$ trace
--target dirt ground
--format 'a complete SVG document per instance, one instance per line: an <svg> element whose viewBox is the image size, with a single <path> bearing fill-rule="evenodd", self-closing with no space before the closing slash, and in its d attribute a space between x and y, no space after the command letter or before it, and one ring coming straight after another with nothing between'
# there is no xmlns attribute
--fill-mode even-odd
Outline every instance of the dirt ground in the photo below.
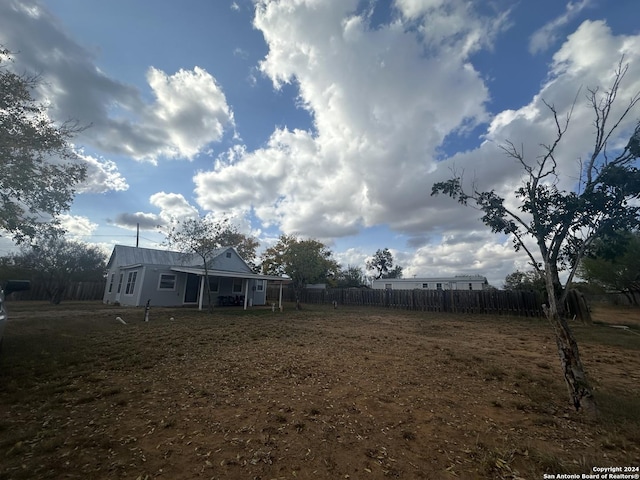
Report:
<svg viewBox="0 0 640 480"><path fill-rule="evenodd" d="M0 479L69 478L98 479L421 479L474 478L542 479L544 474L591 473L594 466L640 466L640 311L594 309L595 326L574 325L585 367L596 389L601 418L592 420L570 409L550 326L542 319L473 316L377 309L337 308L309 305L303 311L221 308L211 314L184 309L151 309L149 323L143 322L143 311L88 302L54 306L32 302L12 302L0 363Z"/></svg>

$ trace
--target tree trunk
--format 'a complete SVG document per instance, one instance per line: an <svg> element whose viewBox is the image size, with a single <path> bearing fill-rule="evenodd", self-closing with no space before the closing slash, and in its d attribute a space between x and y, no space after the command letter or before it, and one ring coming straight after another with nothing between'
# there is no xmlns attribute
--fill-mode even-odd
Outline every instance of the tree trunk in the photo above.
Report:
<svg viewBox="0 0 640 480"><path fill-rule="evenodd" d="M580 359L578 346L569 326L567 319L558 311L559 299L555 294L556 285L551 270L547 264L545 274L549 305L545 312L555 331L557 347L564 379L568 388L571 402L577 411L582 410L589 415L595 417L597 413L597 408L593 394Z"/></svg>
<svg viewBox="0 0 640 480"><path fill-rule="evenodd" d="M294 288L296 304L295 310L302 310L301 300L300 302L302 292L302 288L298 286L295 286Z"/></svg>
<svg viewBox="0 0 640 480"><path fill-rule="evenodd" d="M550 318L550 322L554 323L556 334L556 341L562 369L563 375L568 388L571 401L577 412L582 410L591 416L597 415L597 408L591 387L586 377L585 371L580 359L578 346L566 319L561 316L556 312L554 318Z"/></svg>

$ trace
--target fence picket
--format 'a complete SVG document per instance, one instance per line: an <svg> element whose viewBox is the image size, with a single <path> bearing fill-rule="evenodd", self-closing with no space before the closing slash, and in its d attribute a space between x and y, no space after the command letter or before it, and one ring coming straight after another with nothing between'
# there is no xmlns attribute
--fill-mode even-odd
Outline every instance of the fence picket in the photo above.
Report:
<svg viewBox="0 0 640 480"><path fill-rule="evenodd" d="M488 314L539 317L543 315L541 307L542 301L538 294L532 291L477 291L400 290L348 289L338 289L316 290L309 289L302 292L301 303L317 304L331 303L335 300L340 305L352 305L435 312L455 312L471 314ZM267 291L268 302L277 300L279 292L279 286L268 286ZM291 302L295 301L293 289L283 289L283 300Z"/></svg>

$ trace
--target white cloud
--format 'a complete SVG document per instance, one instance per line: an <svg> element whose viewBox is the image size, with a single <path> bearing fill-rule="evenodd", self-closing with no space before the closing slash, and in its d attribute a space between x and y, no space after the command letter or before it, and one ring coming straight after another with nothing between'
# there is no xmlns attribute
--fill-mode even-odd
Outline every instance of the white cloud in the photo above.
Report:
<svg viewBox="0 0 640 480"><path fill-rule="evenodd" d="M510 139L522 152L527 162L533 166L542 151L541 144L551 144L556 137L556 126L549 110L542 100L556 107L561 122L565 118L575 100L575 104L569 127L556 153L560 178L559 188L573 189L579 177L579 160L590 155L593 144L593 110L585 97L588 87L600 87L602 94L610 85L621 54L629 64L629 69L618 93L618 102L611 111L611 119L617 118L627 106L630 98L640 91L640 36L614 36L605 23L586 21L574 32L554 55L548 80L530 102L517 110L503 112L495 117L487 129L486 140L481 147L473 151L458 154L439 164L431 177L434 182L452 177L451 168L455 167L459 173L464 170L468 189L473 179L480 190L494 190L506 198L506 205L515 210L519 203L512 193L521 182L523 171L519 163L498 150L496 146ZM518 259L517 268L529 269L525 252L510 254L511 243L496 243L488 237L483 241L469 242L466 248L448 247L446 243L428 246L428 251L438 252L433 257L435 262L442 256L451 260L457 269L463 269L465 262L457 263L466 250L469 264L480 261L488 275L503 279L507 272L500 264L510 266ZM446 234L464 237L464 230L479 229L479 221L469 219L468 212L477 218L481 215L472 209L465 209L449 198L437 198L441 201L424 211L423 222L418 221L416 230L427 230L431 227L439 229ZM622 122L616 136L611 139L610 147L625 145L638 118L638 109Z"/></svg>
<svg viewBox="0 0 640 480"><path fill-rule="evenodd" d="M275 130L264 147L254 151L234 152L234 162L219 161L214 170L199 173L195 179L198 202L204 208L221 211L237 206L253 207L259 219L269 225L277 225L286 232L325 238L354 234L362 227L384 222L394 225L429 201L424 182L433 167L432 157L445 136L453 131L488 119L484 104L488 97L487 87L462 53L447 56L425 55L420 34L407 30L398 22L372 29L368 27L366 14L355 13L358 1L300 2L293 4L262 1L257 4L255 26L262 31L270 49L260 67L278 89L284 83L295 82L299 87L299 102L314 118L314 131L280 128ZM462 22L456 36L470 40L482 29L479 23L472 30Z"/></svg>
<svg viewBox="0 0 640 480"><path fill-rule="evenodd" d="M105 193L109 191L126 191L129 187L125 179L118 170L116 163L110 160L98 159L82 152L78 152L79 158L83 161L87 168L87 175L85 181L78 188L78 193Z"/></svg>
<svg viewBox="0 0 640 480"><path fill-rule="evenodd" d="M187 201L182 194L159 192L152 195L149 200L151 204L159 208L160 210L159 218L162 220L163 224L169 224L175 221L180 221L198 216L198 210Z"/></svg>
<svg viewBox="0 0 640 480"><path fill-rule="evenodd" d="M79 45L65 33L56 19L36 0L7 0L0 3L0 43L19 53L15 58L15 68L19 71L37 72L42 74L41 94L52 106L50 113L57 120L77 119L82 125L92 125L77 137L78 142L88 142L104 152L128 156L135 159L155 162L162 157L191 159L212 142L220 141L226 129L234 126L233 113L227 104L225 95L213 76L201 68L195 67L191 70L181 70L171 75L153 67L148 68L147 79L154 101L148 102L136 87L115 80L95 66L93 54Z"/></svg>
<svg viewBox="0 0 640 480"><path fill-rule="evenodd" d="M143 212L129 213L120 213L114 219L110 219L108 223L127 229L136 229L138 226L142 230L156 231L165 227L175 225L176 222L198 217L199 213L197 209L189 203L182 194L172 193L167 193L163 191L151 195L149 199L149 203L161 211L158 213Z"/></svg>
<svg viewBox="0 0 640 480"><path fill-rule="evenodd" d="M540 53L547 50L558 41L562 28L577 16L587 7L592 3L592 0L581 0L574 2L568 1L565 12L561 15L548 22L530 37L529 48L530 53L535 54Z"/></svg>
<svg viewBox="0 0 640 480"><path fill-rule="evenodd" d="M396 0L395 4L403 16L405 20L419 22L422 41L431 53L438 55L444 54L464 58L474 52L483 48L491 48L497 34L509 26L510 8L501 9L498 4L487 5L488 8L496 8L492 15L482 15L476 10L477 6L472 2L461 0Z"/></svg>
<svg viewBox="0 0 640 480"><path fill-rule="evenodd" d="M565 142L558 150L564 185L569 186L577 179L578 159L587 155L592 131L592 113L583 96L586 86L608 86L621 52L632 63L619 98L628 98L640 89L640 36L614 36L603 22L585 22L566 41L553 57L548 79L530 102L518 109L497 114L489 123L481 147L438 162L433 159L444 138L469 124L490 120L484 106L488 98L487 87L463 55L446 55L452 43L444 40L439 48L424 51L421 37L398 22L370 30L364 17L352 13L357 2L333 4L300 1L294 5L268 2L259 3L255 23L264 34L270 49L260 68L278 88L289 81L299 87L299 102L313 116L314 130L276 129L265 146L256 150L236 149L221 157L212 171L198 173L195 178L197 201L204 208L221 211L242 207L253 211L266 225L277 225L287 233L296 233L325 240L357 233L365 226L385 224L408 237L414 246L421 246L415 254L398 251L398 263L407 267L406 273L427 276L472 273L484 274L498 287L515 265L527 269L527 257L513 251L511 241L492 234L479 222L479 213L450 199L430 196L432 183L450 178L454 168L483 190L495 189L513 207L518 206L512 193L522 178L521 166L497 147L510 139L533 161L540 152L539 145L554 140L555 127L543 99L565 116L582 85ZM430 15L422 16L426 2L414 2L415 10L406 10L423 22L438 22ZM622 139L635 119L631 116L621 129ZM471 38L478 34L461 27L457 34ZM495 22L487 21L477 25L488 25L488 35L495 33Z"/></svg>
<svg viewBox="0 0 640 480"><path fill-rule="evenodd" d="M147 73L147 79L156 97L156 102L142 119L148 121L168 137L164 145L149 154L151 158L160 155L171 157L184 157L191 158L200 152L208 143L221 140L225 126L233 124L233 114L227 104L225 96L213 76L201 68L195 67L193 71L181 70L170 76L152 66ZM143 158L148 155L146 152L140 152Z"/></svg>
<svg viewBox="0 0 640 480"><path fill-rule="evenodd" d="M116 216L117 217L109 222L112 224L125 229L137 229L138 225L141 230L157 230L164 222L159 215L141 212L137 212L132 214L128 213L122 213Z"/></svg>
<svg viewBox="0 0 640 480"><path fill-rule="evenodd" d="M89 218L82 216L77 216L66 214L59 215L59 218L61 227L65 230L70 237L82 239L91 236L98 226L96 223L91 222Z"/></svg>

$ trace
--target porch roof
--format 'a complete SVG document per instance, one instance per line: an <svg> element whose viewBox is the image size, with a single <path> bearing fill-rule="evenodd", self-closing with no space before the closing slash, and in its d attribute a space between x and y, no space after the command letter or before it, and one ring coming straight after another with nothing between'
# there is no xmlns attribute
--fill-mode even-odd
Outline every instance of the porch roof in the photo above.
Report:
<svg viewBox="0 0 640 480"><path fill-rule="evenodd" d="M210 270L207 272L209 276L224 277L261 280L274 281L285 283L291 282L291 279L284 277L265 275L248 272L241 272L217 270ZM178 267L171 267L172 272L173 271L194 274L200 276L204 276L206 271L202 268L176 266Z"/></svg>

